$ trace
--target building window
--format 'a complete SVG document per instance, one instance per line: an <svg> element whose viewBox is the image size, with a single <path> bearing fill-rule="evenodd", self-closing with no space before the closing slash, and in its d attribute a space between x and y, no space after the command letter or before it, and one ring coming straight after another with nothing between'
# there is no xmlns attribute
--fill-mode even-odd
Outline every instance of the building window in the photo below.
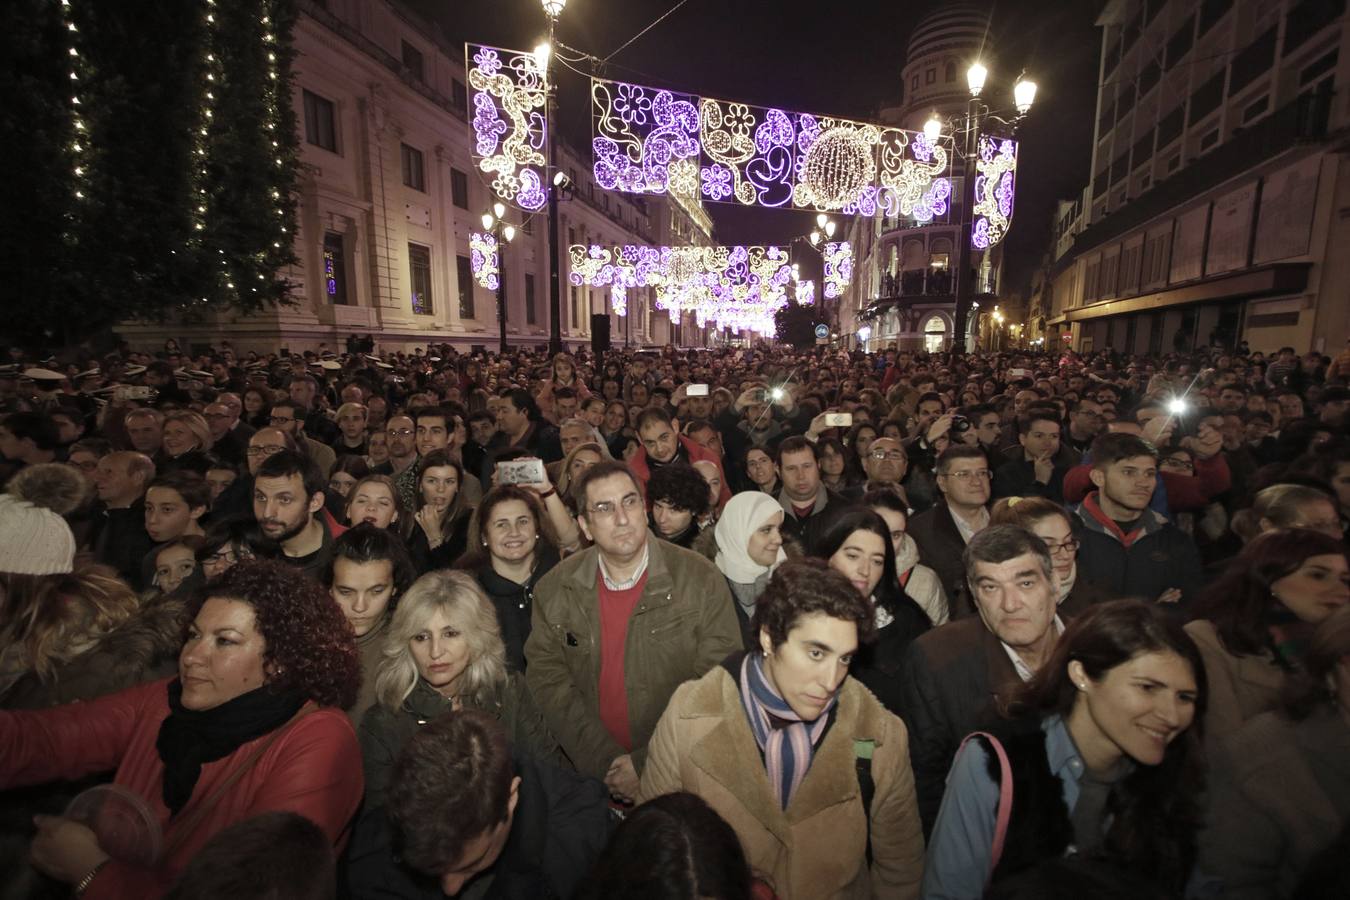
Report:
<svg viewBox="0 0 1350 900"><path fill-rule="evenodd" d="M926 70L925 75L925 84L930 85L936 83L936 68L931 68Z"/></svg>
<svg viewBox="0 0 1350 900"><path fill-rule="evenodd" d="M944 348L946 336L946 327L941 317L934 315L925 322L923 330L925 351L929 353L940 353Z"/></svg>
<svg viewBox="0 0 1350 900"><path fill-rule="evenodd" d="M917 73L912 76L911 87L912 91L917 91L919 86L919 76Z"/></svg>
<svg viewBox="0 0 1350 900"><path fill-rule="evenodd" d="M465 83L456 78L452 78L451 87L451 98L452 104L458 111L463 112L467 111L467 92Z"/></svg>
<svg viewBox="0 0 1350 900"><path fill-rule="evenodd" d="M323 242L323 260L325 289L328 302L335 305L349 305L346 288L346 279L343 235L332 232L325 232Z"/></svg>
<svg viewBox="0 0 1350 900"><path fill-rule="evenodd" d="M459 301L459 315L461 319L475 319L474 290L474 281L469 257L459 255L457 259L457 270Z"/></svg>
<svg viewBox="0 0 1350 900"><path fill-rule="evenodd" d="M1265 95L1247 106L1243 111L1242 116L1242 123L1246 124L1254 120L1266 111L1269 101L1269 95Z"/></svg>
<svg viewBox="0 0 1350 900"><path fill-rule="evenodd" d="M949 83L956 81L956 71L957 69L955 61L950 61L946 63L945 72L945 81Z"/></svg>
<svg viewBox="0 0 1350 900"><path fill-rule="evenodd" d="M521 230L524 235L534 235L533 222L533 216L527 216L523 218L521 225Z"/></svg>
<svg viewBox="0 0 1350 900"><path fill-rule="evenodd" d="M1204 153L1218 143L1219 139L1219 129L1215 128L1200 138L1199 144L1199 152Z"/></svg>
<svg viewBox="0 0 1350 900"><path fill-rule="evenodd" d="M432 315L434 310L432 288L430 249L426 246L409 243L408 248L409 257L412 313L422 315Z"/></svg>
<svg viewBox="0 0 1350 900"><path fill-rule="evenodd" d="M401 144L403 185L419 191L425 191L423 152L405 144Z"/></svg>
<svg viewBox="0 0 1350 900"><path fill-rule="evenodd" d="M337 153L335 121L335 111L333 102L307 90L303 90L303 101L306 139L308 143L313 144L331 152Z"/></svg>
<svg viewBox="0 0 1350 900"><path fill-rule="evenodd" d="M535 284L535 278L533 274L525 273L525 288L524 295L526 324L531 325L537 324L537 318Z"/></svg>
<svg viewBox="0 0 1350 900"><path fill-rule="evenodd" d="M452 201L455 206L467 210L469 206L467 173L452 167L451 172L451 183Z"/></svg>
<svg viewBox="0 0 1350 900"><path fill-rule="evenodd" d="M417 81L425 81L424 58L422 53L406 41L401 41L401 55L403 64Z"/></svg>

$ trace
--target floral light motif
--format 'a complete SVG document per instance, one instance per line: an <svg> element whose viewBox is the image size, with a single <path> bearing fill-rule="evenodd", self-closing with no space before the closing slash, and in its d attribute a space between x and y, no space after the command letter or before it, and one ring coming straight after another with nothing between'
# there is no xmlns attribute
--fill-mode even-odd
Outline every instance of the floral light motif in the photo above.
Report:
<svg viewBox="0 0 1350 900"><path fill-rule="evenodd" d="M824 297L829 298L840 297L850 282L853 269L853 258L851 246L848 242L827 242L824 246Z"/></svg>
<svg viewBox="0 0 1350 900"><path fill-rule="evenodd" d="M950 136L934 142L921 133L832 117L824 117L592 78L594 176L603 188L635 193L674 193L684 198L744 205L831 211L868 216L910 216L922 224L948 215L950 194Z"/></svg>
<svg viewBox="0 0 1350 900"><path fill-rule="evenodd" d="M470 236L470 254L471 270L478 285L491 290L496 291L500 284L498 245L495 234L474 232Z"/></svg>
<svg viewBox="0 0 1350 900"><path fill-rule="evenodd" d="M795 300L801 306L813 305L815 301L815 283L811 280L799 280L796 284Z"/></svg>
<svg viewBox="0 0 1350 900"><path fill-rule="evenodd" d="M1017 143L1010 139L981 136L979 142L979 157L976 162L975 202L972 208L973 218L971 241L974 249L985 250L999 243L1005 236L1013 213L1017 151Z"/></svg>
<svg viewBox="0 0 1350 900"><path fill-rule="evenodd" d="M543 152L548 137L546 121L542 112L547 101L546 74L532 53L466 44L466 61L471 97L474 162L483 173L492 175L491 188L497 199L531 212L541 209L548 200L543 172L547 161Z"/></svg>

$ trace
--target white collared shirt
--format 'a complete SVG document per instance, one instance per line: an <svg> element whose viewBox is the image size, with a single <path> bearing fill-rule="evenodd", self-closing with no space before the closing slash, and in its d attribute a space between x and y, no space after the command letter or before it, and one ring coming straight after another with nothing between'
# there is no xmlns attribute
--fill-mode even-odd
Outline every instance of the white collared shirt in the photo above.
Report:
<svg viewBox="0 0 1350 900"><path fill-rule="evenodd" d="M1012 647L1005 642L999 641L1011 660L1020 679L1023 683L1030 681L1035 673ZM1058 614L1054 618L1053 624L1057 638L1063 633L1065 626Z"/></svg>
<svg viewBox="0 0 1350 900"><path fill-rule="evenodd" d="M646 572L649 562L650 536L644 543L642 556L638 566L630 578L622 582L616 582L611 578L604 560L603 552L598 554L599 569L605 585L610 591L624 591L633 588Z"/></svg>
<svg viewBox="0 0 1350 900"><path fill-rule="evenodd" d="M949 513L962 537L964 542L968 544L969 542L977 532L988 526L990 515L987 509L981 507L981 521L978 528L974 527L967 523L965 519L952 510L949 505Z"/></svg>

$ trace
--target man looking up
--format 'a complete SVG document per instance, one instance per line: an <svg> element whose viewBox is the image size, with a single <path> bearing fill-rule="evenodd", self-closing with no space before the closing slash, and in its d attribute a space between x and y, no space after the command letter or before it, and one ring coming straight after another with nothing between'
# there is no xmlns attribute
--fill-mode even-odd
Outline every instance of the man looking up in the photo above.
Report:
<svg viewBox="0 0 1350 900"><path fill-rule="evenodd" d="M930 509L913 517L909 529L919 548L921 561L936 571L947 594L953 620L974 613L967 590L963 557L967 543L989 523L990 472L985 454L977 447L959 444L946 449L938 458L936 482L943 499Z"/></svg>
<svg viewBox="0 0 1350 900"><path fill-rule="evenodd" d="M325 500L324 489L326 480L308 457L294 451L286 450L267 457L258 468L253 487L253 510L260 529L269 539L281 545L283 559L318 580L331 558L334 539L344 530L335 525L331 528L322 512Z"/></svg>
<svg viewBox="0 0 1350 900"><path fill-rule="evenodd" d="M947 773L962 739L977 728L985 716L996 714L995 704L1021 682L1028 681L1050 656L1063 625L1056 614L1057 590L1051 555L1039 537L1016 526L1001 525L988 528L975 535L964 552L963 569L978 615L949 623L919 636L906 650L901 664L902 716L909 729L911 757L924 832L931 831L942 800Z"/></svg>
<svg viewBox="0 0 1350 900"><path fill-rule="evenodd" d="M538 582L530 632L525 646L527 682L545 720L580 773L603 779L615 798L627 802L635 799L649 739L676 686L698 677L741 646L741 634L725 579L708 558L650 537L640 485L625 464L605 460L584 471L572 488L580 527L593 546L567 558Z"/></svg>
<svg viewBox="0 0 1350 900"><path fill-rule="evenodd" d="M1141 437L1126 433L1110 433L1100 436L1092 445L1091 483L1096 487L1076 508L1074 531L1081 544L1077 559L1077 576L1117 597L1138 597L1163 603L1184 603L1192 599L1201 587L1202 563L1193 539L1149 507L1158 479L1157 450Z"/></svg>

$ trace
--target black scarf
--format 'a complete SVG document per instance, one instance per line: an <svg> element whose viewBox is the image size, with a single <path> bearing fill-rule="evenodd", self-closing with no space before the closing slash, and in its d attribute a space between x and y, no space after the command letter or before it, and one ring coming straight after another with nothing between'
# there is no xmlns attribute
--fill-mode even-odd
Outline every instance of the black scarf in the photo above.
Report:
<svg viewBox="0 0 1350 900"><path fill-rule="evenodd" d="M298 692L273 690L269 685L258 688L211 709L200 711L188 710L181 704L182 682L176 678L167 687L170 714L161 724L155 747L164 765L163 799L172 814L176 814L188 803L201 773L202 765L228 756L242 745L269 733L288 722L307 701Z"/></svg>

